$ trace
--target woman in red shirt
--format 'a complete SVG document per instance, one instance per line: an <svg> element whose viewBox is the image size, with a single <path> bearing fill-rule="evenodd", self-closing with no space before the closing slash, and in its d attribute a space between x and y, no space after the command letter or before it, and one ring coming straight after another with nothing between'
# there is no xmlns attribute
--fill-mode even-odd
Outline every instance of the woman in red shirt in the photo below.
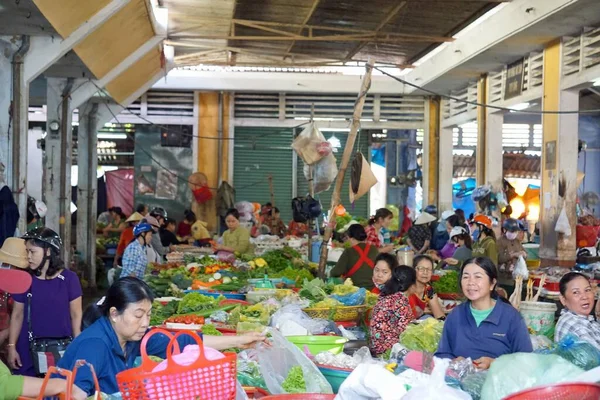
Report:
<svg viewBox="0 0 600 400"><path fill-rule="evenodd" d="M387 263L392 269L392 276L385 285L373 310L370 323L370 347L373 352L378 355L382 354L393 347L394 344L398 343L400 335L414 318L409 302L408 298L412 293L416 280L415 270L407 266L397 266L397 262L395 258L388 254L380 254L377 259L377 264L382 263Z"/></svg>
<svg viewBox="0 0 600 400"><path fill-rule="evenodd" d="M434 263L432 259L425 255L420 255L414 258L413 264L416 274L415 292L409 298L410 305L414 315L418 319L427 314L432 314L435 319L445 319L445 314L442 308L438 297L430 283L434 267Z"/></svg>
<svg viewBox="0 0 600 400"><path fill-rule="evenodd" d="M190 210L184 210L184 220L180 222L177 228L177 236L180 237L183 242L186 242L192 237L191 232L191 226L195 223L197 219L195 214Z"/></svg>
<svg viewBox="0 0 600 400"><path fill-rule="evenodd" d="M121 233L114 260L113 265L115 267L117 267L119 260L123 255L127 246L129 245L134 238L133 231L134 226L140 221L144 218L141 213L135 212L125 221L129 226Z"/></svg>
<svg viewBox="0 0 600 400"><path fill-rule="evenodd" d="M389 210L385 208L381 208L376 211L375 216L371 217L368 225L365 229L367 236L366 243L378 248L380 253L388 253L395 249L393 245L384 246L382 235L380 234L381 228L388 228L393 218L393 213Z"/></svg>

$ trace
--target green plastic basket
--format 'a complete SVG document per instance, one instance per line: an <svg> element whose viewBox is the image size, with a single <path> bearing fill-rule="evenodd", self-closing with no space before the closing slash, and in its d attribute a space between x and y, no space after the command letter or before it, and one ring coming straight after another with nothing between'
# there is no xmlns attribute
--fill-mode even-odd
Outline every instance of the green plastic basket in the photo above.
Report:
<svg viewBox="0 0 600 400"><path fill-rule="evenodd" d="M334 354L340 354L343 350L345 344L348 340L339 336L288 336L286 339L297 346L300 350L304 350L305 345L311 353L311 354L316 355L322 352L328 351Z"/></svg>

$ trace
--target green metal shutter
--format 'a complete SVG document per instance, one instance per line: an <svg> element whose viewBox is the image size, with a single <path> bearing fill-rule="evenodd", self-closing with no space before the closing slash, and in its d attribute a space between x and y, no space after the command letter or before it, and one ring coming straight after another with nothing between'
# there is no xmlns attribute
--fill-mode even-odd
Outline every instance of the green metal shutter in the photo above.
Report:
<svg viewBox="0 0 600 400"><path fill-rule="evenodd" d="M286 224L292 219L291 204L292 197L293 155L291 146L293 135L293 129L279 128L257 128L235 127L234 162L234 186L236 190L236 202L247 201L263 204L270 201L270 191L267 177L272 174L275 196L275 204L280 210L282 219Z"/></svg>
<svg viewBox="0 0 600 400"><path fill-rule="evenodd" d="M350 168L348 168L346 172L340 196L341 202L350 214L354 216L368 218L369 216L369 197L368 193L356 201L353 208L349 198L349 190ZM340 140L341 146L335 155L339 167L347 138L348 132L334 132L322 130L323 135L328 139L333 135ZM308 183L303 173L304 165L303 161L299 157L298 166L298 176L297 180L298 184L297 196L302 196L308 194ZM362 133L355 141L354 152L358 150L362 152L366 159L369 160L369 145L366 133ZM328 191L323 192L318 195L321 201L324 210L329 211L331 202L332 193L335 183L333 183Z"/></svg>

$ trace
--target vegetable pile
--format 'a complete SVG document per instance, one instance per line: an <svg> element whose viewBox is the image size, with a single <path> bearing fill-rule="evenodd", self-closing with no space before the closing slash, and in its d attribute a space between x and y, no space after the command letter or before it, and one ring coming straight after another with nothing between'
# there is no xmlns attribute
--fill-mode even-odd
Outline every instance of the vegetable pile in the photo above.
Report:
<svg viewBox="0 0 600 400"><path fill-rule="evenodd" d="M282 388L288 393L306 393L306 384L301 366L295 366L290 369L286 378L282 383Z"/></svg>
<svg viewBox="0 0 600 400"><path fill-rule="evenodd" d="M441 276L438 281L431 283L436 293L460 293L460 290L458 276L458 272L454 271L451 271Z"/></svg>
<svg viewBox="0 0 600 400"><path fill-rule="evenodd" d="M209 310L213 310L218 308L220 301L224 300L224 297L215 298L207 296L197 293L190 293L185 295L178 305L178 309L177 310L178 314L182 314L195 313Z"/></svg>

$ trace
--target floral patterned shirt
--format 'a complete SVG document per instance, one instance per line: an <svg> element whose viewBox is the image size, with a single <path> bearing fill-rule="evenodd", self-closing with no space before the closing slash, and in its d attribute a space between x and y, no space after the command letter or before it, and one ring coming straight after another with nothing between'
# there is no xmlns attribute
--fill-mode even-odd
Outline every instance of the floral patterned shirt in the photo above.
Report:
<svg viewBox="0 0 600 400"><path fill-rule="evenodd" d="M394 344L398 343L400 335L414 318L408 299L402 292L389 295L380 295L376 305L374 307L370 323L370 348L378 355L392 348Z"/></svg>

